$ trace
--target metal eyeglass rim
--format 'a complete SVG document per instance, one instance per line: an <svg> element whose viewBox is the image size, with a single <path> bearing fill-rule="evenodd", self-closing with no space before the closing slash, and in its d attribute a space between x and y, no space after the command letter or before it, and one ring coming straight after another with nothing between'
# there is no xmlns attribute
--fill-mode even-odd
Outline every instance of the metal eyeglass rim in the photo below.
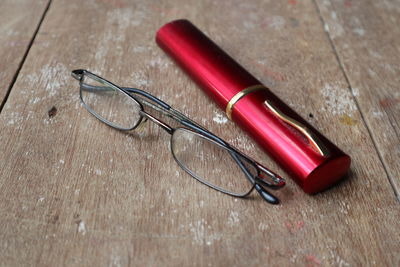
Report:
<svg viewBox="0 0 400 267"><path fill-rule="evenodd" d="M141 109L139 112L141 117L134 127L128 129L120 127L106 120L100 116L87 105L82 98L82 94L80 94L80 98L86 109L100 120L110 126L120 130L133 130L141 124L144 118L152 121L171 134L178 128L175 129L144 111L143 104L160 112L176 121L190 130L222 147L227 150L243 172L248 180L254 185L248 193L239 195L209 183L206 180L200 179L177 159L173 152L172 154L179 166L197 180L210 187L216 190L229 195L239 197L247 197L255 188L264 200L272 204L278 204L280 200L267 191L265 187L275 190L281 188L285 185L284 179L277 175L238 150L223 140L178 111L174 109L168 104L156 97L142 90L136 88L120 87L95 74L83 69L72 70L72 76L80 82L81 91L109 91L109 86L115 87L128 96L132 98L139 104ZM99 86L91 86L82 82L84 75L87 75L91 78L103 84L108 85L103 87ZM257 171L257 175L255 178L244 165L239 156L255 166ZM260 176L261 172L273 180L273 183L268 182Z"/></svg>

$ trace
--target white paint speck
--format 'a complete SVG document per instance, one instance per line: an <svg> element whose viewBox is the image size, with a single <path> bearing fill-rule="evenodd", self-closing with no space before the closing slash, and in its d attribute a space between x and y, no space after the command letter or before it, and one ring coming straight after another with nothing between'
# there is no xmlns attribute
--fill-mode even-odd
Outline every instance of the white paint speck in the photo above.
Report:
<svg viewBox="0 0 400 267"><path fill-rule="evenodd" d="M110 259L111 261L109 266L112 267L120 267L124 265L122 262L122 258L118 255L115 255L114 249L111 254Z"/></svg>
<svg viewBox="0 0 400 267"><path fill-rule="evenodd" d="M140 26L138 25L142 24L143 19L147 16L146 15L144 12L140 11L135 11L134 14L134 19L130 22L132 26Z"/></svg>
<svg viewBox="0 0 400 267"><path fill-rule="evenodd" d="M135 71L137 72L133 72L129 82L131 83L128 83L134 85L132 86L141 87L146 87L150 85L150 82L145 72L143 71Z"/></svg>
<svg viewBox="0 0 400 267"><path fill-rule="evenodd" d="M246 20L244 20L243 23L244 28L249 29L253 29L255 26L253 22Z"/></svg>
<svg viewBox="0 0 400 267"><path fill-rule="evenodd" d="M329 112L333 115L341 115L351 113L357 109L353 99L348 89L337 84L328 84L327 82L321 90L321 92L325 100L325 106L321 109Z"/></svg>
<svg viewBox="0 0 400 267"><path fill-rule="evenodd" d="M102 171L100 169L96 169L95 172L96 175L101 176L102 175Z"/></svg>
<svg viewBox="0 0 400 267"><path fill-rule="evenodd" d="M268 229L268 225L264 223L261 222L258 226L258 228L260 231L264 231Z"/></svg>
<svg viewBox="0 0 400 267"><path fill-rule="evenodd" d="M224 124L228 122L228 118L224 115L220 113L216 113L214 117L213 116L213 121L219 124Z"/></svg>
<svg viewBox="0 0 400 267"><path fill-rule="evenodd" d="M255 145L251 139L244 135L240 135L231 141L232 145L233 145L240 150L246 152L246 151L250 151L255 149Z"/></svg>
<svg viewBox="0 0 400 267"><path fill-rule="evenodd" d="M325 23L324 26L324 30L325 32L329 32L329 25Z"/></svg>
<svg viewBox="0 0 400 267"><path fill-rule="evenodd" d="M228 219L228 225L233 226L238 225L238 224L240 221L238 212L231 211L229 216Z"/></svg>
<svg viewBox="0 0 400 267"><path fill-rule="evenodd" d="M372 111L372 116L375 118L379 118L383 117L384 113L380 111Z"/></svg>
<svg viewBox="0 0 400 267"><path fill-rule="evenodd" d="M328 0L323 0L322 2L324 6L331 6L331 2Z"/></svg>
<svg viewBox="0 0 400 267"><path fill-rule="evenodd" d="M377 75L377 74L373 69L369 68L368 69L368 74L372 77L376 77Z"/></svg>
<svg viewBox="0 0 400 267"><path fill-rule="evenodd" d="M365 30L362 28L357 28L353 29L353 32L360 36L364 36L365 34Z"/></svg>
<svg viewBox="0 0 400 267"><path fill-rule="evenodd" d="M376 58L381 59L383 58L381 54L378 52L371 49L372 50L368 50L368 52L371 56Z"/></svg>
<svg viewBox="0 0 400 267"><path fill-rule="evenodd" d="M32 99L31 98L30 103L34 104L38 103L41 99L38 97L36 97Z"/></svg>
<svg viewBox="0 0 400 267"><path fill-rule="evenodd" d="M330 251L331 257L332 258L334 259L336 263L335 265L340 267L349 266L351 265L343 259L338 255L334 255L336 254L332 251Z"/></svg>
<svg viewBox="0 0 400 267"><path fill-rule="evenodd" d="M64 164L66 162L62 159L60 159L59 162L60 164Z"/></svg>
<svg viewBox="0 0 400 267"><path fill-rule="evenodd" d="M173 63L165 57L157 57L155 58L154 58L149 61L149 65L152 67L157 67L161 69L165 69Z"/></svg>
<svg viewBox="0 0 400 267"><path fill-rule="evenodd" d="M352 87L352 92L353 96L358 97L360 95L359 90L359 88L354 87L353 89Z"/></svg>
<svg viewBox="0 0 400 267"><path fill-rule="evenodd" d="M42 82L46 85L44 89L48 92L49 97L55 96L58 92L60 92L65 89L65 87L70 80L69 81L69 76L70 70L64 65L60 63L55 63L57 64L48 64L43 67L40 72L41 72L40 78Z"/></svg>
<svg viewBox="0 0 400 267"><path fill-rule="evenodd" d="M46 197L39 197L38 200L39 202L43 202L45 198Z"/></svg>
<svg viewBox="0 0 400 267"><path fill-rule="evenodd" d="M172 203L174 202L175 198L175 193L173 188L171 188L167 190L166 193L168 200Z"/></svg>
<svg viewBox="0 0 400 267"><path fill-rule="evenodd" d="M82 233L80 234L85 235L86 233L86 228L85 223L84 221L80 221L78 225L78 233Z"/></svg>
<svg viewBox="0 0 400 267"><path fill-rule="evenodd" d="M6 35L9 36L16 36L20 34L20 32L18 31L12 30L14 29L9 29L8 31L7 29Z"/></svg>
<svg viewBox="0 0 400 267"><path fill-rule="evenodd" d="M137 46L133 48L133 52L136 53L141 53L145 51L146 51L146 47L142 46Z"/></svg>
<svg viewBox="0 0 400 267"><path fill-rule="evenodd" d="M212 229L204 219L202 219L192 224L191 222L189 225L189 229L193 236L193 244L203 245L205 244L209 246L213 244L214 241L219 240L221 239L222 235L218 233L214 233L213 234Z"/></svg>
<svg viewBox="0 0 400 267"><path fill-rule="evenodd" d="M331 17L328 22L324 25L324 29L325 31L330 33L331 38L333 38L333 39L340 36L344 33L344 30L342 26L337 19L337 16L335 12L331 12Z"/></svg>
<svg viewBox="0 0 400 267"><path fill-rule="evenodd" d="M7 122L6 125L8 126L15 125L20 126L20 124L23 120L23 119L22 115L18 112L12 112L5 115L6 117Z"/></svg>
<svg viewBox="0 0 400 267"><path fill-rule="evenodd" d="M107 14L107 19L108 23L113 23L117 25L117 31L120 33L125 30L130 26L134 24L139 23L140 25L141 16L134 17L135 15L132 9L127 8L125 9L118 9L110 10ZM120 36L116 35L112 37L114 41L123 41L125 40L125 36Z"/></svg>
<svg viewBox="0 0 400 267"><path fill-rule="evenodd" d="M125 37L130 30L132 26L136 26L140 25L145 17L145 15L142 11L128 8L124 9L113 9L107 12L106 21L106 25L114 25L117 27L107 27L107 30L103 33L102 37L96 37L99 38L98 45L95 50L95 59L99 61L105 62L106 57L110 54L116 55L116 56L121 58L123 57L124 49L122 45L125 41ZM102 45L106 42L112 42L114 45L112 49L107 46ZM96 67L101 68L95 72L101 74L100 70L105 67L98 66Z"/></svg>
<svg viewBox="0 0 400 267"><path fill-rule="evenodd" d="M275 29L276 30L281 30L284 26L286 22L284 18L281 16L274 16L270 18L269 23L268 23L270 27Z"/></svg>

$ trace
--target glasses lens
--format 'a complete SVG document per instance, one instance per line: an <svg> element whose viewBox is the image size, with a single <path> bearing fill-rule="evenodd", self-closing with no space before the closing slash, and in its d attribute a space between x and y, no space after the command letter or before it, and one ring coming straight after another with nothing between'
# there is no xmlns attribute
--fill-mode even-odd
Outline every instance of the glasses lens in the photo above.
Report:
<svg viewBox="0 0 400 267"><path fill-rule="evenodd" d="M242 168L245 168L253 177L258 174L256 167L250 162L236 153L214 142L195 132L185 129L179 128L173 132L171 143L171 149L173 154L179 165L196 179L217 189L237 196L243 196L248 194L253 187L254 181L245 175Z"/></svg>
<svg viewBox="0 0 400 267"><path fill-rule="evenodd" d="M110 125L122 129L131 129L137 126L141 119L141 116L139 112L141 108L140 104L134 99L130 97L117 87L113 86L99 78L88 75L84 75L81 84L81 96L82 100L92 113Z"/></svg>

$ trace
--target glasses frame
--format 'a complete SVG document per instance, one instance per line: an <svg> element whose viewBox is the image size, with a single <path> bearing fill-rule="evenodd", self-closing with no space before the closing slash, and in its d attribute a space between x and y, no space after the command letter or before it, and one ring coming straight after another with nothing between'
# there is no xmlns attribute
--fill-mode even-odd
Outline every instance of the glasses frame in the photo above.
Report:
<svg viewBox="0 0 400 267"><path fill-rule="evenodd" d="M170 149L174 159L180 167L194 178L200 182L216 190L232 196L239 197L246 197L254 190L255 182L250 173L244 165L240 160L233 158L236 162L245 174L246 177L252 185L248 192L241 194L230 191L218 186L211 183L197 175L196 173L191 170L177 158L174 151L172 147L173 141L173 134L172 133L170 143ZM225 146L217 142L206 136L187 128L182 127L174 128L174 132L179 129L180 130L192 133L192 134L197 135L218 146L228 151L229 154L233 157L236 155L236 152ZM243 156L241 160L247 160ZM247 162L250 163L252 162Z"/></svg>
<svg viewBox="0 0 400 267"><path fill-rule="evenodd" d="M174 159L182 169L198 181L220 192L236 197L245 198L255 189L261 195L263 199L272 204L278 204L280 200L265 189L269 188L274 190L282 188L285 184L284 179L241 152L228 143L206 129L178 111L174 109L168 104L154 96L142 90L136 88L120 87L105 79L89 71L81 69L78 69L71 72L73 77L79 81L80 87L80 100L84 107L93 115L98 119L109 126L122 131L130 131L134 130L144 122L149 120L157 124L171 135L170 146L171 153ZM235 193L210 183L206 180L198 176L184 165L176 156L172 148L172 141L174 132L179 129L197 135L218 146L226 150L233 158L243 172L248 181L252 184L248 192L241 194ZM129 128L121 127L107 120L97 113L83 100L82 91L106 90L110 87L118 91L128 97L140 107L139 113L140 117L136 124ZM144 106L152 108L173 119L185 127L174 128L145 111ZM109 87L103 88L88 85L83 82L85 76ZM257 175L254 177L242 161L245 161L253 166L257 171ZM272 182L267 181L268 177Z"/></svg>
<svg viewBox="0 0 400 267"><path fill-rule="evenodd" d="M140 125L143 120L143 116L140 116L140 118L136 124L132 127L128 128L121 127L118 125L112 122L105 119L105 118L98 114L88 105L86 103L83 98L82 91L82 84L84 76L85 75L86 75L98 82L115 89L119 91L121 93L127 96L139 106L141 110L145 110L144 109L143 105L128 93L112 83L90 72L84 71L84 72L79 81L80 83L80 91L79 89L80 98L81 102L88 111L98 119L104 123L112 127L122 131L131 131L135 129Z"/></svg>

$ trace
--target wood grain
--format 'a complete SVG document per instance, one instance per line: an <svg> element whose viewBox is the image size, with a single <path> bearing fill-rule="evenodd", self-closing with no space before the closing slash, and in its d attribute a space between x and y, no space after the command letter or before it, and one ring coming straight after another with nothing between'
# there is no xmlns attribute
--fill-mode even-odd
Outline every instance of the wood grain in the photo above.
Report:
<svg viewBox="0 0 400 267"><path fill-rule="evenodd" d="M0 2L0 77L0 106L8 93L9 88L12 84L15 75L24 59L27 50L45 10L49 1L47 0L34 1L30 0L5 0Z"/></svg>
<svg viewBox="0 0 400 267"><path fill-rule="evenodd" d="M356 99L384 164L385 169L397 196L400 201L400 66L400 28L395 26L400 22L400 1L385 1L381 2L371 1L317 1L327 31L334 45L338 58L344 69L353 95ZM349 123L352 119L345 118Z"/></svg>
<svg viewBox="0 0 400 267"><path fill-rule="evenodd" d="M399 266L399 206L374 146L333 51L313 2L219 1L121 1L67 1L53 1L1 115L0 156L0 256L4 265L32 266L58 266L62 265L109 266L244 266ZM149 124L139 133L118 132L102 124L80 106L77 82L69 76L74 68L86 68L122 86L138 86L158 96L272 169L282 172L238 127L224 119L223 112L197 88L195 84L155 45L155 31L166 22L183 17L188 18L282 98L352 157L353 163L348 179L330 190L314 196L307 195L289 179L287 187L279 193L283 204L271 207L255 194L248 199L236 199L216 192L196 182L177 166L169 152L169 137L156 126ZM351 117L353 124L342 123L343 115Z"/></svg>

